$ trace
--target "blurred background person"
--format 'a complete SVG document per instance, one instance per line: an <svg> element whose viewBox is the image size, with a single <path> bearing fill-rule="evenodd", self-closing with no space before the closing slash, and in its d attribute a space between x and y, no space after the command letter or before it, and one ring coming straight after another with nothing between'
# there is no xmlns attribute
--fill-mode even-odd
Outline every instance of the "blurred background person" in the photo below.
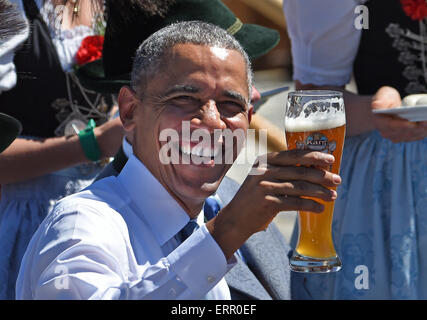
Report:
<svg viewBox="0 0 427 320"><path fill-rule="evenodd" d="M297 89L336 89L344 92L347 120L347 133L341 167L342 185L338 191L333 224L334 240L344 268L338 273L314 275L292 273L292 299L427 299L427 274L425 270L427 259L427 122L410 122L396 116L372 114L372 109L385 109L403 105L401 98L410 94L427 92L425 56L424 48L427 37L424 16L416 13L427 13L426 1L377 0L373 1L337 0L284 0L283 5L292 46L294 77ZM352 77L353 73L358 94L345 90Z"/></svg>

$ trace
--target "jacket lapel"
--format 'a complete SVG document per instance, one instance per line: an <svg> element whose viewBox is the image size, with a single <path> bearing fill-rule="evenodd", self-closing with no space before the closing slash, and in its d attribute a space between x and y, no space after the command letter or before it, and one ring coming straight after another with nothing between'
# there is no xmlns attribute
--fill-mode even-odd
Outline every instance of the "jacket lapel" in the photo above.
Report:
<svg viewBox="0 0 427 320"><path fill-rule="evenodd" d="M277 227L272 223L266 230L252 235L240 249L245 259L246 263L239 258L237 265L232 268L225 277L230 289L239 291L240 297L248 299L290 299L290 273L287 255L290 249ZM226 176L217 191L217 193L222 202L222 206L224 206L233 199L240 186L238 183Z"/></svg>
<svg viewBox="0 0 427 320"><path fill-rule="evenodd" d="M289 245L285 242L278 229L274 224L270 224L266 231L262 231L252 235L241 249L247 263L261 284L273 299L285 300L290 299L290 273L288 257L287 256L290 249Z"/></svg>
<svg viewBox="0 0 427 320"><path fill-rule="evenodd" d="M269 300L273 299L286 300L290 299L290 273L288 257L287 256L290 248L284 240L276 226L271 224L266 231L262 231L255 234L247 240L240 250L245 258L246 264L238 256L236 265L226 274L225 278L230 288L233 297L233 290L238 291L240 299L254 299Z"/></svg>
<svg viewBox="0 0 427 320"><path fill-rule="evenodd" d="M237 264L225 275L225 279L230 289L232 299L241 299L266 300L271 300L271 297L254 275L249 268L240 258L236 256L237 260Z"/></svg>

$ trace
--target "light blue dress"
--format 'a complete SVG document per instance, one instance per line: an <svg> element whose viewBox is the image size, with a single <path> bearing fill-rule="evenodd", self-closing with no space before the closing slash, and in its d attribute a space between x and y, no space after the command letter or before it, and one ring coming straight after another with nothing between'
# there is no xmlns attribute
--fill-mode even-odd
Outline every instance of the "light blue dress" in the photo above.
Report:
<svg viewBox="0 0 427 320"><path fill-rule="evenodd" d="M55 202L61 198L79 191L89 185L95 178L102 168L94 164L83 164L19 183L1 185L0 215L0 299L15 299L15 284L23 255L32 236L44 218L51 209Z"/></svg>
<svg viewBox="0 0 427 320"><path fill-rule="evenodd" d="M342 270L336 273L326 274L309 274L291 273L292 299L427 299L427 139L415 142L394 144L390 141L382 138L376 130L370 133L346 139L341 168L342 184L338 190L339 197L336 201L333 224L333 234L335 246L343 264ZM295 249L298 228L296 224L292 241Z"/></svg>

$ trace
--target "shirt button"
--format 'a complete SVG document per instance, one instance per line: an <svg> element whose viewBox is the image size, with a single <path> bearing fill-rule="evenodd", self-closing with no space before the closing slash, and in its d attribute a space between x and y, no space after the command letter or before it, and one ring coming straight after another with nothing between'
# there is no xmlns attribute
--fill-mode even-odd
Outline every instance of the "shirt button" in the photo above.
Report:
<svg viewBox="0 0 427 320"><path fill-rule="evenodd" d="M208 276L207 279L208 283L213 283L215 281L215 277L211 276Z"/></svg>

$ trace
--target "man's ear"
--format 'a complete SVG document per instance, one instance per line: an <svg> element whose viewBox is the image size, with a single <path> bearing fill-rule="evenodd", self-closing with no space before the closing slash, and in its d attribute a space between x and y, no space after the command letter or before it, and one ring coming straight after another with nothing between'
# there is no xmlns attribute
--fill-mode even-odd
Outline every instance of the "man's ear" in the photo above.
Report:
<svg viewBox="0 0 427 320"><path fill-rule="evenodd" d="M250 123L252 118L254 107L253 109L253 105L250 105L248 112L248 119L250 125Z"/></svg>
<svg viewBox="0 0 427 320"><path fill-rule="evenodd" d="M132 131L135 126L135 110L138 104L139 100L135 92L131 88L127 86L123 86L120 90L118 97L118 103L120 116L123 126L126 131Z"/></svg>

